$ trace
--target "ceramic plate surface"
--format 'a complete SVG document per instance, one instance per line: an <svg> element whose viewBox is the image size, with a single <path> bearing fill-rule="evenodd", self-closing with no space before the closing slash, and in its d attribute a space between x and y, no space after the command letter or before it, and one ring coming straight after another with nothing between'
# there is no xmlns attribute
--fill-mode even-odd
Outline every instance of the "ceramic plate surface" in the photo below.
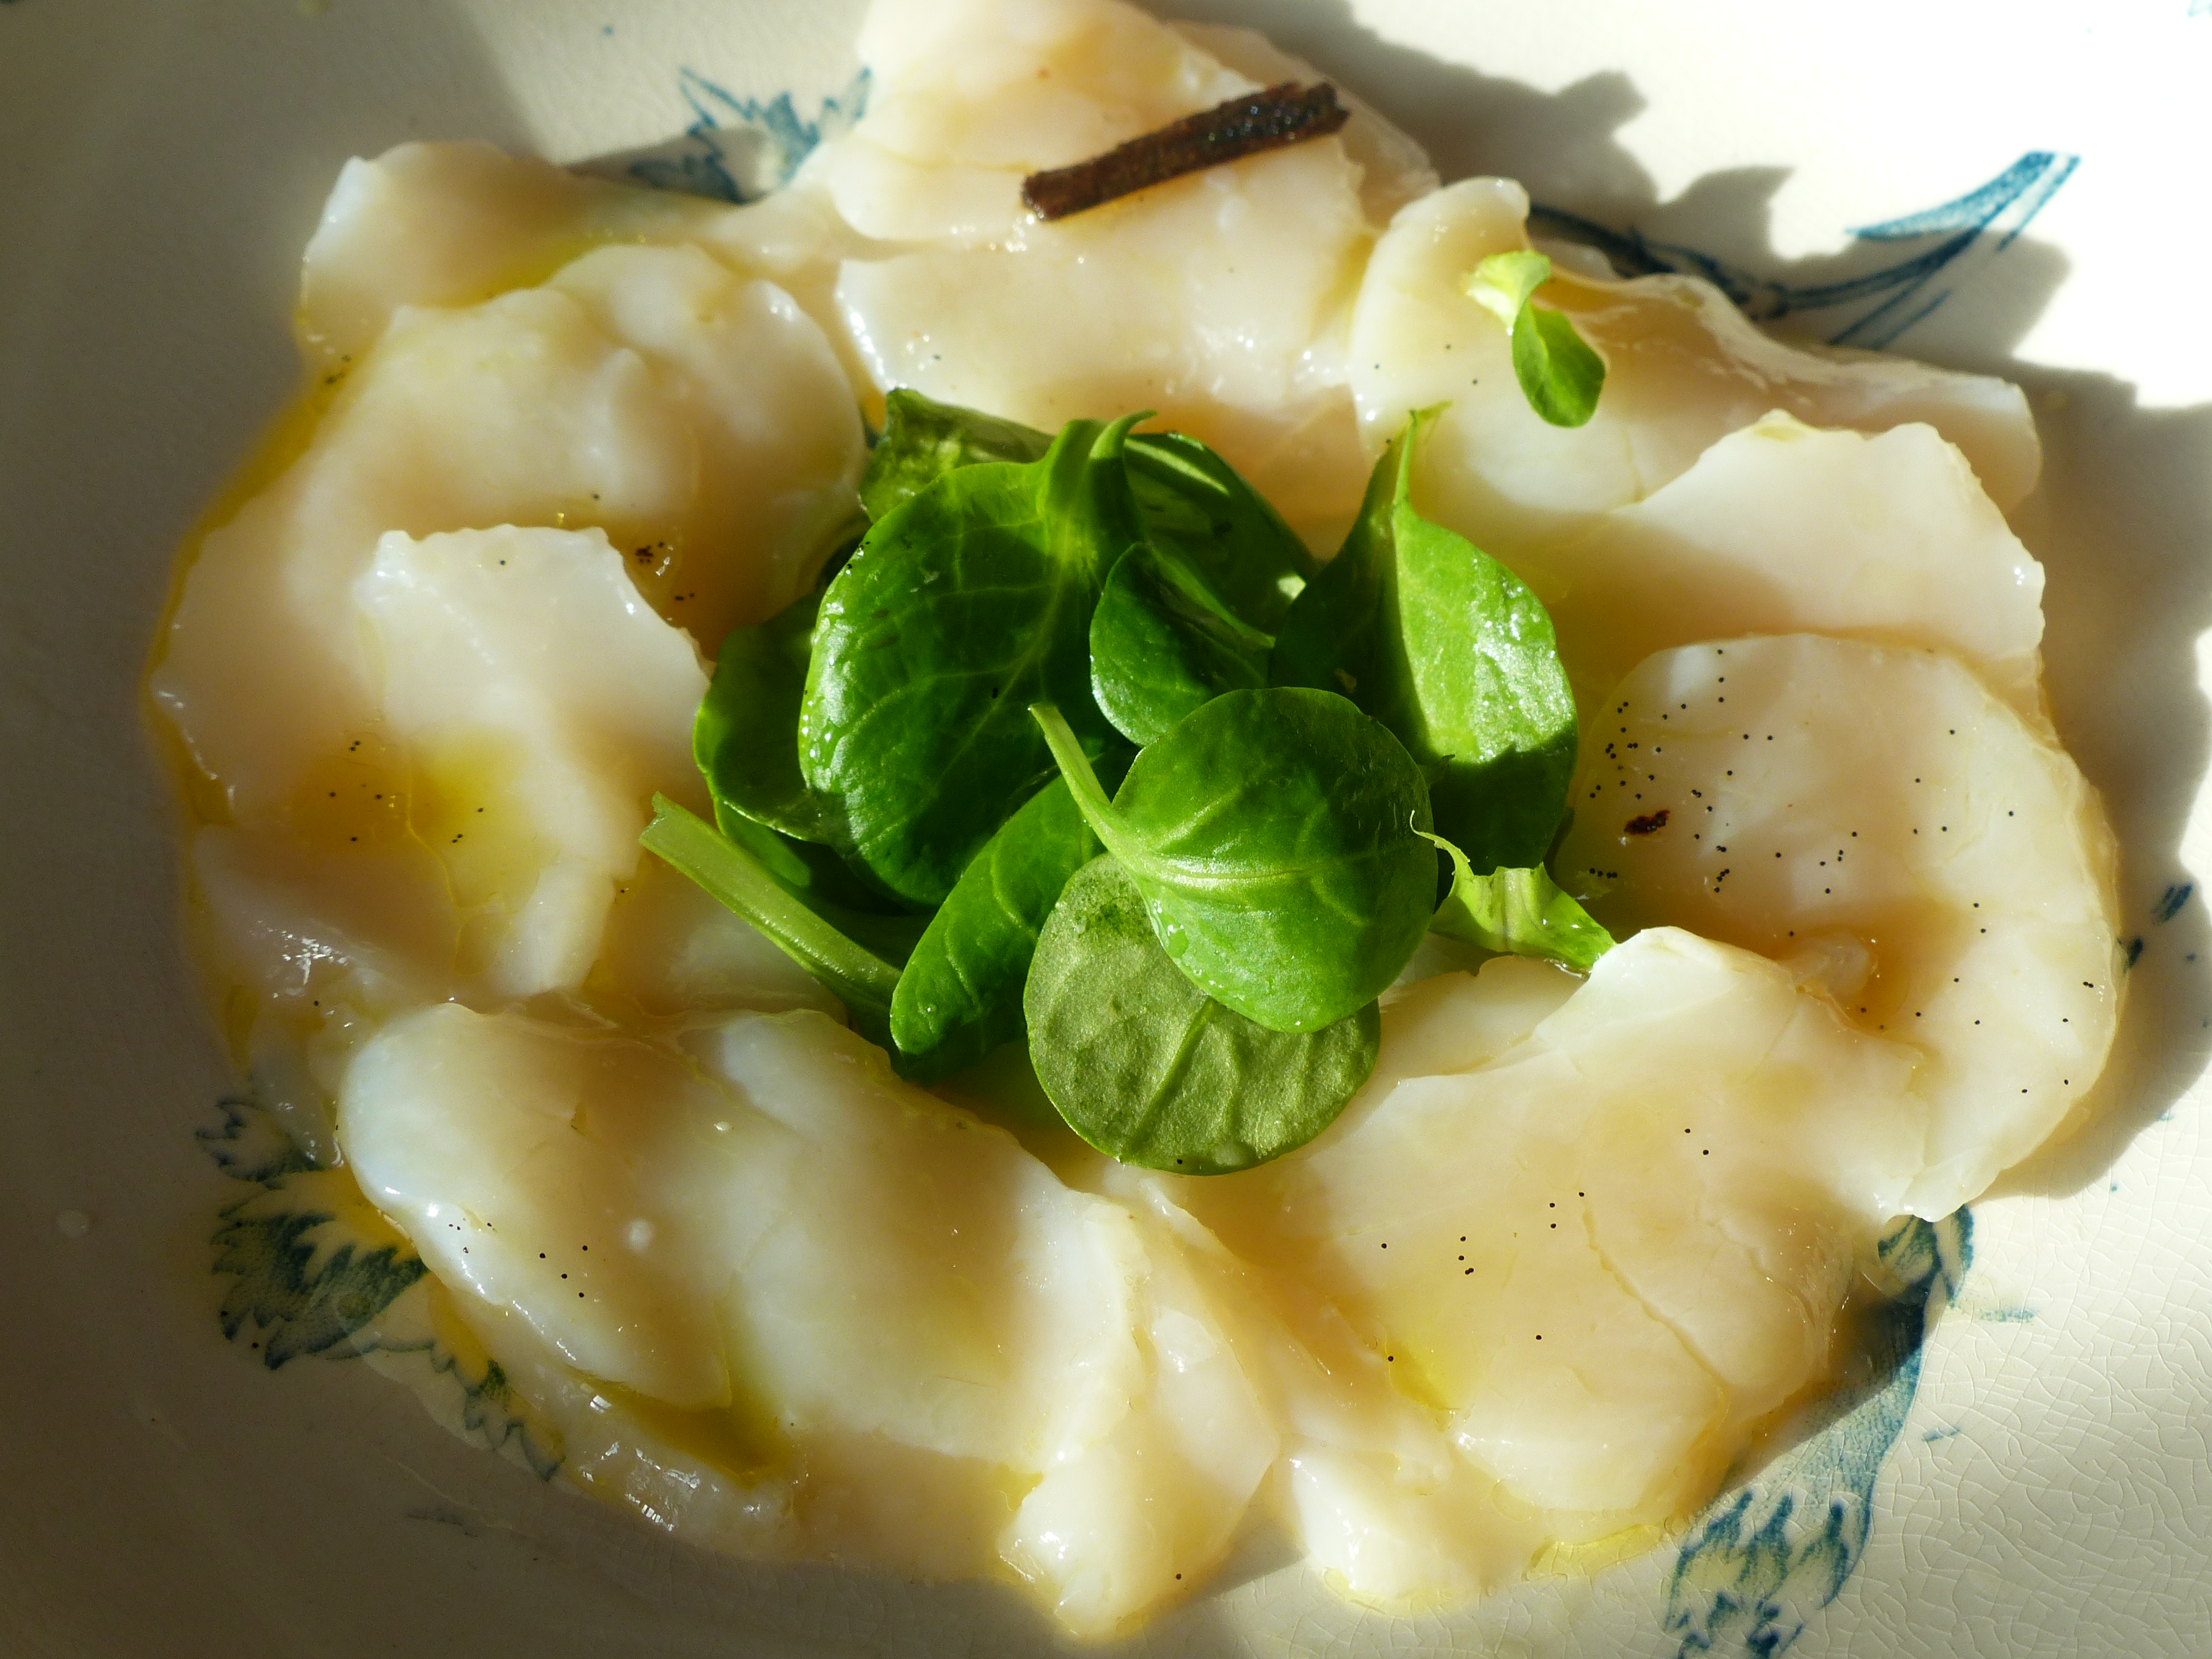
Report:
<svg viewBox="0 0 2212 1659"><path fill-rule="evenodd" d="M494 1401L454 1392L448 1413L507 1459L435 1427L414 1394L378 1377L289 1225L313 1194L241 1107L179 945L172 804L139 720L139 679L180 538L296 383L288 326L299 252L341 161L409 138L474 137L709 194L770 184L864 98L845 0L0 0L0 1653L78 1656L1014 1654L1062 1644L1004 1592L711 1559L532 1477ZM1915 1287L1890 1320L1887 1382L1666 1544L1589 1579L1537 1581L1449 1618L1391 1620L1343 1605L1275 1547L1246 1549L1207 1599L1164 1617L1127 1646L1147 1654L2204 1654L2212 1642L2212 1161L2201 1074L2212 1036L2212 943L2205 922L2207 708L2199 635L2212 619L2212 338L2196 279L2208 262L2196 118L2212 67L2208 0L2044 7L1952 0L1819 9L1602 0L1541 8L1461 0L1195 0L1182 11L1260 27L1378 105L1428 144L1445 178L1500 172L1623 264L1699 270L1781 329L2009 375L2030 387L2048 448L2045 484L2020 526L2048 570L2046 660L2057 718L2119 830L2131 995L2114 1070L2087 1121L1958 1218L1898 1235L1893 1263Z"/></svg>

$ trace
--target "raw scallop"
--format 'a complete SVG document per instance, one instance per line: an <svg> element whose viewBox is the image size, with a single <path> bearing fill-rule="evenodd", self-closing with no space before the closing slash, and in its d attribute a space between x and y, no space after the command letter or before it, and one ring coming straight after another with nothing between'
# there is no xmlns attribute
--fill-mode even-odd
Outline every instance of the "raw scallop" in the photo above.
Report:
<svg viewBox="0 0 2212 1659"><path fill-rule="evenodd" d="M1610 1548L1700 1504L1765 1427L1832 1382L1840 1310L1893 1215L1942 1212L2046 1133L2095 1072L2115 1007L2107 848L2092 796L2036 725L2039 571L2002 522L2038 465L2021 396L1996 381L1770 343L1700 283L1566 276L1548 289L1611 363L1598 418L1575 433L1542 426L1513 384L1503 331L1461 289L1483 253L1525 246L1525 198L1501 180L1434 186L1419 148L1360 107L1340 135L1185 178L1050 226L1021 209L1019 181L1257 86L1313 72L1243 29L1164 25L1118 0L886 0L869 13L870 112L771 198L741 208L624 191L470 145L409 145L346 168L307 255L299 326L318 389L253 499L204 539L151 684L198 769L190 866L236 1053L332 1190L353 1179L428 1262L441 1365L507 1382L568 1478L684 1540L760 1559L868 1565L915 1578L1018 1577L1066 1629L1103 1636L1203 1585L1253 1511L1272 1512L1346 1594L1397 1612L1435 1609L1522 1580L1553 1546ZM1521 569L1552 607L1588 713L1577 823L1557 868L1626 938L1587 978L1510 957L1393 990L1375 1074L1328 1132L1278 1164L1203 1182L1114 1165L1030 1121L1022 1140L896 1079L814 980L635 842L654 790L706 808L688 745L705 665L727 626L780 609L852 529L864 402L897 384L1045 426L1145 408L1217 445L1324 551L1407 409L1445 400L1416 500ZM1812 628L1837 639L1698 640Z"/></svg>
<svg viewBox="0 0 2212 1659"><path fill-rule="evenodd" d="M1570 803L1576 818L1553 865L1565 885L1602 893L1590 908L1617 932L1652 925L1686 928L1791 961L1862 1029L1914 1047L1923 1056L1912 1088L1932 1112L1926 1166L1903 1194L1904 1207L1931 1219L1948 1213L2049 1136L2101 1071L2119 1006L2112 842L2095 796L2069 758L1948 655L1792 635L1686 647L1655 655L1629 675L1589 727Z"/></svg>
<svg viewBox="0 0 2212 1659"><path fill-rule="evenodd" d="M698 234L720 211L702 200L589 179L538 158L514 155L481 142L403 143L374 160L350 159L341 170L303 257L298 326L302 343L321 374L337 373L368 353L402 307L473 306L508 289L533 285L595 243L612 240L665 242Z"/></svg>
<svg viewBox="0 0 2212 1659"><path fill-rule="evenodd" d="M402 310L376 349L355 365L305 450L263 493L206 538L187 574L150 689L240 823L265 828L300 814L325 769L374 726L378 683L352 611L349 592L387 530L416 536L507 524L606 530L650 601L710 644L732 623L767 616L794 597L851 517L864 441L845 378L819 329L774 284L742 279L695 247L610 247L586 255L544 287L519 290L466 310Z"/></svg>
<svg viewBox="0 0 2212 1659"><path fill-rule="evenodd" d="M1421 508L1510 563L1523 547L1557 540L1586 526L1590 516L1643 500L1684 472L1717 441L1778 408L1811 425L1875 431L1924 421L1961 450L1996 506L2009 510L2034 484L2040 450L2022 393L2008 383L1881 356L1794 348L1764 336L1711 283L1672 274L1607 283L1558 269L1540 299L1562 309L1608 364L1596 415L1579 428L1553 428L1535 415L1516 385L1505 329L1464 292L1464 280L1489 254L1526 248L1527 194L1512 180L1478 178L1449 185L1402 209L1373 252L1353 314L1349 359L1362 427L1374 451L1396 434L1411 410L1449 403L1425 447L1415 490Z"/></svg>
<svg viewBox="0 0 2212 1659"><path fill-rule="evenodd" d="M1338 135L1190 175L1056 223L1040 222L1020 204L1025 173L1078 161L1260 85L1202 48L1212 33L1181 33L1117 0L978 0L944 8L874 8L860 44L876 79L867 115L849 134L822 147L799 173L798 191L826 191L846 221L879 246L843 264L836 288L845 325L878 387L905 386L1053 430L1069 419L1143 409L1219 448L1292 523L1329 547L1358 501L1368 461L1354 425L1343 354L1345 316L1375 233L1362 199L1366 176ZM1378 172L1384 204L1419 179L1419 150L1363 115L1362 149ZM1234 34L1222 44L1244 56L1249 42Z"/></svg>
<svg viewBox="0 0 2212 1659"><path fill-rule="evenodd" d="M374 632L384 679L381 728L409 754L409 825L440 861L462 920L459 970L500 998L579 988L597 955L617 889L637 870L647 802L656 788L698 797L690 763L689 721L705 692L708 677L690 640L645 606L603 532L509 528L434 535L416 542L397 532L385 537L355 596Z"/></svg>
<svg viewBox="0 0 2212 1659"><path fill-rule="evenodd" d="M1368 1382L1332 1412L1310 1382L1284 1410L1296 1516L1308 1545L1363 1594L1399 1604L1496 1581L1547 1537L1589 1538L1682 1512L1710 1493L1757 1423L1827 1378L1837 1308L1920 1168L1928 1108L1910 1092L1915 1050L1854 1030L1782 969L1747 951L1656 928L1609 952L1579 990L1552 969L1507 961L1414 987L1386 1009L1383 1066L1343 1119L1309 1147L1256 1170L1204 1181L1146 1176L1246 1266L1248 1289L1340 1380L1362 1375L1340 1357L1348 1334L1364 1351ZM1382 1431L1408 1400L1443 1425L1450 1455L1440 1463L1414 1431Z"/></svg>
<svg viewBox="0 0 2212 1659"><path fill-rule="evenodd" d="M362 1185L453 1290L495 1358L514 1321L517 1360L587 1378L610 1410L667 1433L675 1413L702 1414L688 1438L752 1444L751 1468L720 1468L726 1480L782 1480L797 1536L807 1547L936 1575L986 1573L1000 1560L1033 1582L1071 1627L1109 1631L1218 1558L1277 1449L1277 1439L1218 1322L1172 1253L1155 1258L1121 1206L1067 1188L1006 1135L893 1078L880 1053L816 1012L744 1016L693 1034L688 1049L444 1005L397 1019L364 1048L346 1080L340 1135Z"/></svg>
<svg viewBox="0 0 2212 1659"><path fill-rule="evenodd" d="M1523 548L1515 567L1548 606L1583 708L1592 711L1622 676L1654 651L1733 635L1812 631L1947 649L1969 663L2018 713L2040 723L2041 570L1983 491L1961 453L1929 426L1913 422L1870 437L1850 430L1816 430L1779 411L1719 439L1685 471L1644 499L1606 512L1583 534L1559 544Z"/></svg>

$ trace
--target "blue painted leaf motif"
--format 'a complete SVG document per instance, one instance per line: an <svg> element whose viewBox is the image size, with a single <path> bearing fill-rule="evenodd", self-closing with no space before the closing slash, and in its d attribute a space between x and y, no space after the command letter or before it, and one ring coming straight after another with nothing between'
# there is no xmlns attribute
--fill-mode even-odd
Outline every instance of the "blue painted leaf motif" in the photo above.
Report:
<svg viewBox="0 0 2212 1659"><path fill-rule="evenodd" d="M842 94L823 99L812 120L800 116L789 90L766 100L738 96L688 65L678 73L678 93L694 116L681 139L656 153L630 159L626 170L630 179L653 187L742 205L784 185L819 144L848 131L866 111L871 84L869 71L862 68Z"/></svg>
<svg viewBox="0 0 2212 1659"><path fill-rule="evenodd" d="M2186 904L2193 891L2193 884L2168 884L2154 908L2153 921L2162 925L2172 921Z"/></svg>
<svg viewBox="0 0 2212 1659"><path fill-rule="evenodd" d="M1881 1243L1881 1265L1906 1288L1879 1312L1871 1337L1878 1383L1860 1394L1833 1396L1823 1403L1826 1425L1762 1471L1752 1483L1717 1500L1694 1522L1669 1577L1664 1629L1680 1638L1679 1659L1710 1655L1775 1659L1795 1644L1812 1615L1836 1598L1863 1554L1871 1522L1874 1491L1881 1465L1902 1429L1916 1392L1924 1333L1953 1297L1972 1257L1972 1214L1963 1210L1936 1224L1908 1218Z"/></svg>
<svg viewBox="0 0 2212 1659"><path fill-rule="evenodd" d="M301 1355L324 1352L354 1334L424 1274L424 1264L401 1247L387 1244L356 1251L354 1243L328 1243L334 1215L322 1210L262 1206L249 1199L225 1209L213 1238L216 1271L234 1279L222 1304L219 1318L226 1339L235 1340L250 1326L257 1335L264 1364L273 1370Z"/></svg>
<svg viewBox="0 0 2212 1659"><path fill-rule="evenodd" d="M1620 231L1564 210L1539 204L1532 209L1528 225L1531 235L1562 238L1597 248L1626 276L1676 272L1711 281L1753 320L1766 321L1805 312L1838 311L1867 306L1827 336L1831 343L1885 349L1954 293L1956 283L1929 291L1940 276L1957 276L1960 263L1972 254L1997 257L2008 248L2079 166L2079 155L2033 150L1991 180L1938 207L1851 231L1861 240L1881 244L1941 235L1942 241L1893 264L1842 280L1811 284L1784 283L1684 245L1648 238L1636 230Z"/></svg>
<svg viewBox="0 0 2212 1659"><path fill-rule="evenodd" d="M515 1389L496 1360L483 1359L473 1378L461 1357L429 1340L407 1351L422 1352L434 1374L448 1378L459 1394L458 1422L464 1433L493 1452L511 1455L543 1480L550 1481L564 1462L560 1435ZM380 1344L388 1352L392 1345Z"/></svg>
<svg viewBox="0 0 2212 1659"><path fill-rule="evenodd" d="M272 1115L249 1098L229 1096L216 1103L223 1120L218 1126L197 1129L193 1133L202 1150L224 1175L242 1182L276 1188L288 1175L317 1170L323 1166L286 1133Z"/></svg>
<svg viewBox="0 0 2212 1659"><path fill-rule="evenodd" d="M346 1360L371 1353L419 1358L454 1391L443 1402L452 1425L489 1449L507 1455L549 1481L564 1462L559 1432L514 1390L500 1365L465 1338L461 1352L442 1338L426 1297L441 1295L417 1255L374 1214L349 1173L326 1168L294 1140L271 1113L251 1099L234 1097L218 1103L222 1122L195 1132L200 1145L226 1176L252 1189L219 1211L212 1271L232 1279L217 1316L226 1339L246 1338L271 1370L306 1355Z"/></svg>
<svg viewBox="0 0 2212 1659"><path fill-rule="evenodd" d="M404 1243L350 1237L340 1214L366 1209L349 1175L325 1170L263 1111L248 1101L233 1098L221 1102L225 1121L218 1129L200 1131L198 1138L227 1174L254 1189L221 1210L214 1236L214 1271L232 1279L218 1314L226 1339L251 1331L264 1364L274 1370L300 1355L321 1353L346 1342L425 1274L424 1265Z"/></svg>

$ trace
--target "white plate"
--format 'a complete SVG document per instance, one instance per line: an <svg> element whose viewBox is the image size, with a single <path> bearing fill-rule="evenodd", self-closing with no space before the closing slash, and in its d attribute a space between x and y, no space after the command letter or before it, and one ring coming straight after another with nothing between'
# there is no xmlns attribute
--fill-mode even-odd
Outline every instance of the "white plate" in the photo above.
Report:
<svg viewBox="0 0 2212 1659"><path fill-rule="evenodd" d="M270 1368L251 1321L226 1342L208 1239L218 1206L256 1195L216 1104L231 1085L179 942L169 799L141 728L137 684L179 538L295 382L287 319L297 255L339 162L408 137L480 136L569 160L655 152L694 179L769 174L851 100L853 6L816 0L0 0L0 1651L78 1655L1021 1653L1057 1644L1002 1592L729 1563L685 1552L434 1429L411 1395L325 1352ZM2050 681L2062 729L2114 809L2136 965L2119 1076L2082 1133L2008 1179L1923 1266L1956 1297L1887 1389L1677 1541L1584 1581L1538 1582L1449 1619L1391 1621L1349 1608L1262 1547L1133 1645L1158 1654L1455 1652L1643 1654L2194 1654L2212 1650L2212 1168L2199 1076L2212 1036L2212 945L2191 871L2203 862L2207 714L2197 638L2212 615L2212 337L2197 291L2212 240L2191 204L2212 31L2208 0L2100 6L1892 3L1834 9L1592 3L1547 8L1436 0L1211 0L1187 9L1261 26L1429 142L1445 174L1515 173L1543 203L1644 239L1667 259L1710 255L1784 326L1899 349L2020 379L2033 390L2050 453L2046 490L2021 527L2048 569ZM1954 240L1960 246L1916 287L1902 265Z"/></svg>

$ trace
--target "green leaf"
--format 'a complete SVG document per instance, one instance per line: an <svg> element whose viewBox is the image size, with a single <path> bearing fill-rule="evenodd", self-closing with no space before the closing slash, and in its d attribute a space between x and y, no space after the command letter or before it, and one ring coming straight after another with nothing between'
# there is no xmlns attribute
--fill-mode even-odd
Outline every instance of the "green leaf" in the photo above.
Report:
<svg viewBox="0 0 2212 1659"><path fill-rule="evenodd" d="M1405 676L1404 653L1396 639L1395 544L1391 530L1401 474L1409 469L1417 434L1432 411L1418 411L1373 469L1357 515L1338 554L1321 570L1289 610L1280 627L1270 661L1270 683L1330 690L1351 698L1369 713L1380 714L1377 695Z"/></svg>
<svg viewBox="0 0 2212 1659"><path fill-rule="evenodd" d="M692 754L714 803L714 825L762 864L785 890L879 952L904 957L922 930L921 920L897 915L898 906L833 851L852 842L834 802L810 789L799 771L799 705L807 685L807 665L821 595L811 592L764 622L729 631L692 727Z"/></svg>
<svg viewBox="0 0 2212 1659"><path fill-rule="evenodd" d="M1510 331L1536 290L1551 277L1552 265L1547 256L1524 249L1487 256L1464 280L1464 291Z"/></svg>
<svg viewBox="0 0 2212 1659"><path fill-rule="evenodd" d="M1052 775L1052 760L1025 708L1041 699L1065 708L1092 754L1118 738L1091 697L1089 619L1107 573L1141 536L1121 460L1131 416L1112 424L1072 422L1042 459L1026 465L981 464L952 471L878 522L823 598L799 722L800 769L808 785L836 803L855 858L893 893L914 903L939 904L998 826Z"/></svg>
<svg viewBox="0 0 2212 1659"><path fill-rule="evenodd" d="M1607 372L1602 358L1579 336L1564 313L1534 305L1533 294L1552 276L1549 258L1534 252L1516 251L1488 256L1465 281L1467 293L1498 317L1510 331L1512 363L1522 391L1536 414L1551 425L1571 428L1587 424L1595 410Z"/></svg>
<svg viewBox="0 0 2212 1659"><path fill-rule="evenodd" d="M1132 434L1123 456L1133 497L1149 538L1164 553L1180 556L1209 580L1242 620L1271 632L1317 565L1298 537L1224 459L1198 440L1176 433ZM904 388L888 394L886 424L860 484L861 499L872 519L879 519L951 471L986 462L1030 463L1046 453L1051 435L981 411L936 402Z"/></svg>
<svg viewBox="0 0 2212 1659"><path fill-rule="evenodd" d="M1196 707L1228 690L1264 686L1273 639L1239 619L1206 580L1183 561L1147 543L1131 549L1115 567L1090 623L1091 690L1098 706L1120 731L1138 744L1150 744Z"/></svg>
<svg viewBox="0 0 2212 1659"><path fill-rule="evenodd" d="M1455 873L1451 888L1431 923L1431 930L1492 951L1551 958L1585 974L1615 943L1609 933L1587 914L1577 901L1558 887L1543 866L1497 869L1486 875L1476 874L1465 854L1445 839L1430 836L1450 857Z"/></svg>
<svg viewBox="0 0 2212 1659"><path fill-rule="evenodd" d="M1409 502L1412 465L1422 433L1436 411L1419 411L1377 465L1359 514L1342 550L1291 608L1271 658L1270 678L1278 685L1304 685L1341 692L1388 726L1431 774L1437 830L1464 848L1478 869L1535 866L1544 860L1563 814L1578 744L1574 703L1549 617L1533 592L1506 568L1456 534L1423 518Z"/></svg>
<svg viewBox="0 0 2212 1659"><path fill-rule="evenodd" d="M1232 691L1203 705L1139 754L1109 802L1065 720L1048 707L1036 711L1070 788L1100 841L1128 872L1145 899L1163 948L1200 988L1240 1014L1274 1031L1312 1031L1334 1024L1373 1000L1400 972L1425 933L1435 906L1437 859L1421 832L1431 827L1427 786L1418 766L1392 734L1339 696L1300 688Z"/></svg>
<svg viewBox="0 0 2212 1659"><path fill-rule="evenodd" d="M895 389L886 395L886 424L871 454L858 490L870 520L878 521L956 468L988 462L1030 463L1045 455L1052 442L1050 434L979 411L935 401L909 389Z"/></svg>
<svg viewBox="0 0 2212 1659"><path fill-rule="evenodd" d="M657 793L653 801L654 817L640 836L641 843L760 931L843 1001L857 1030L889 1048L889 1016L900 970L786 890L756 857L679 805Z"/></svg>
<svg viewBox="0 0 2212 1659"><path fill-rule="evenodd" d="M1272 633L1318 568L1317 562L1273 507L1220 456L1195 438L1171 432L1133 435L1124 455L1129 479L1148 538L1163 554L1178 556L1203 577L1237 617L1256 629Z"/></svg>
<svg viewBox="0 0 2212 1659"><path fill-rule="evenodd" d="M777 884L805 908L889 963L903 963L925 930L929 916L890 906L879 891L862 879L830 848L794 839L738 815L732 815L717 824L725 839L751 856Z"/></svg>
<svg viewBox="0 0 2212 1659"><path fill-rule="evenodd" d="M797 750L799 713L820 593L805 596L767 623L735 629L726 637L710 686L694 723L694 756L711 793L718 829L758 859L779 884L813 908L854 913L836 919L874 950L903 955L921 933L921 921L896 915L899 907L832 849L850 842L834 803L809 788L800 773Z"/></svg>
<svg viewBox="0 0 2212 1659"><path fill-rule="evenodd" d="M1373 1070L1381 1023L1373 1002L1319 1030L1296 1033L1267 1030L1208 997L1170 960L1155 934L1146 899L1127 870L1109 856L1089 863L1068 881L1038 940L1024 995L1032 1064L1049 1097L1073 1129L1092 1146L1125 1163L1190 1175L1223 1174L1262 1163L1306 1143L1330 1124Z"/></svg>
<svg viewBox="0 0 2212 1659"><path fill-rule="evenodd" d="M727 834L731 816L741 816L800 840L835 846L843 836L833 805L809 788L799 771L798 747L799 712L821 594L805 596L765 623L732 629L724 639L708 690L694 723L694 757L710 788L718 822Z"/></svg>
<svg viewBox="0 0 2212 1659"><path fill-rule="evenodd" d="M1006 822L968 867L922 935L899 979L890 1008L890 1030L910 1075L929 1081L965 1066L1024 1035L1023 988L1039 932L1068 878L1102 849L1062 781L1055 778ZM1114 757L1109 770L1117 778L1127 758L1126 751Z"/></svg>

